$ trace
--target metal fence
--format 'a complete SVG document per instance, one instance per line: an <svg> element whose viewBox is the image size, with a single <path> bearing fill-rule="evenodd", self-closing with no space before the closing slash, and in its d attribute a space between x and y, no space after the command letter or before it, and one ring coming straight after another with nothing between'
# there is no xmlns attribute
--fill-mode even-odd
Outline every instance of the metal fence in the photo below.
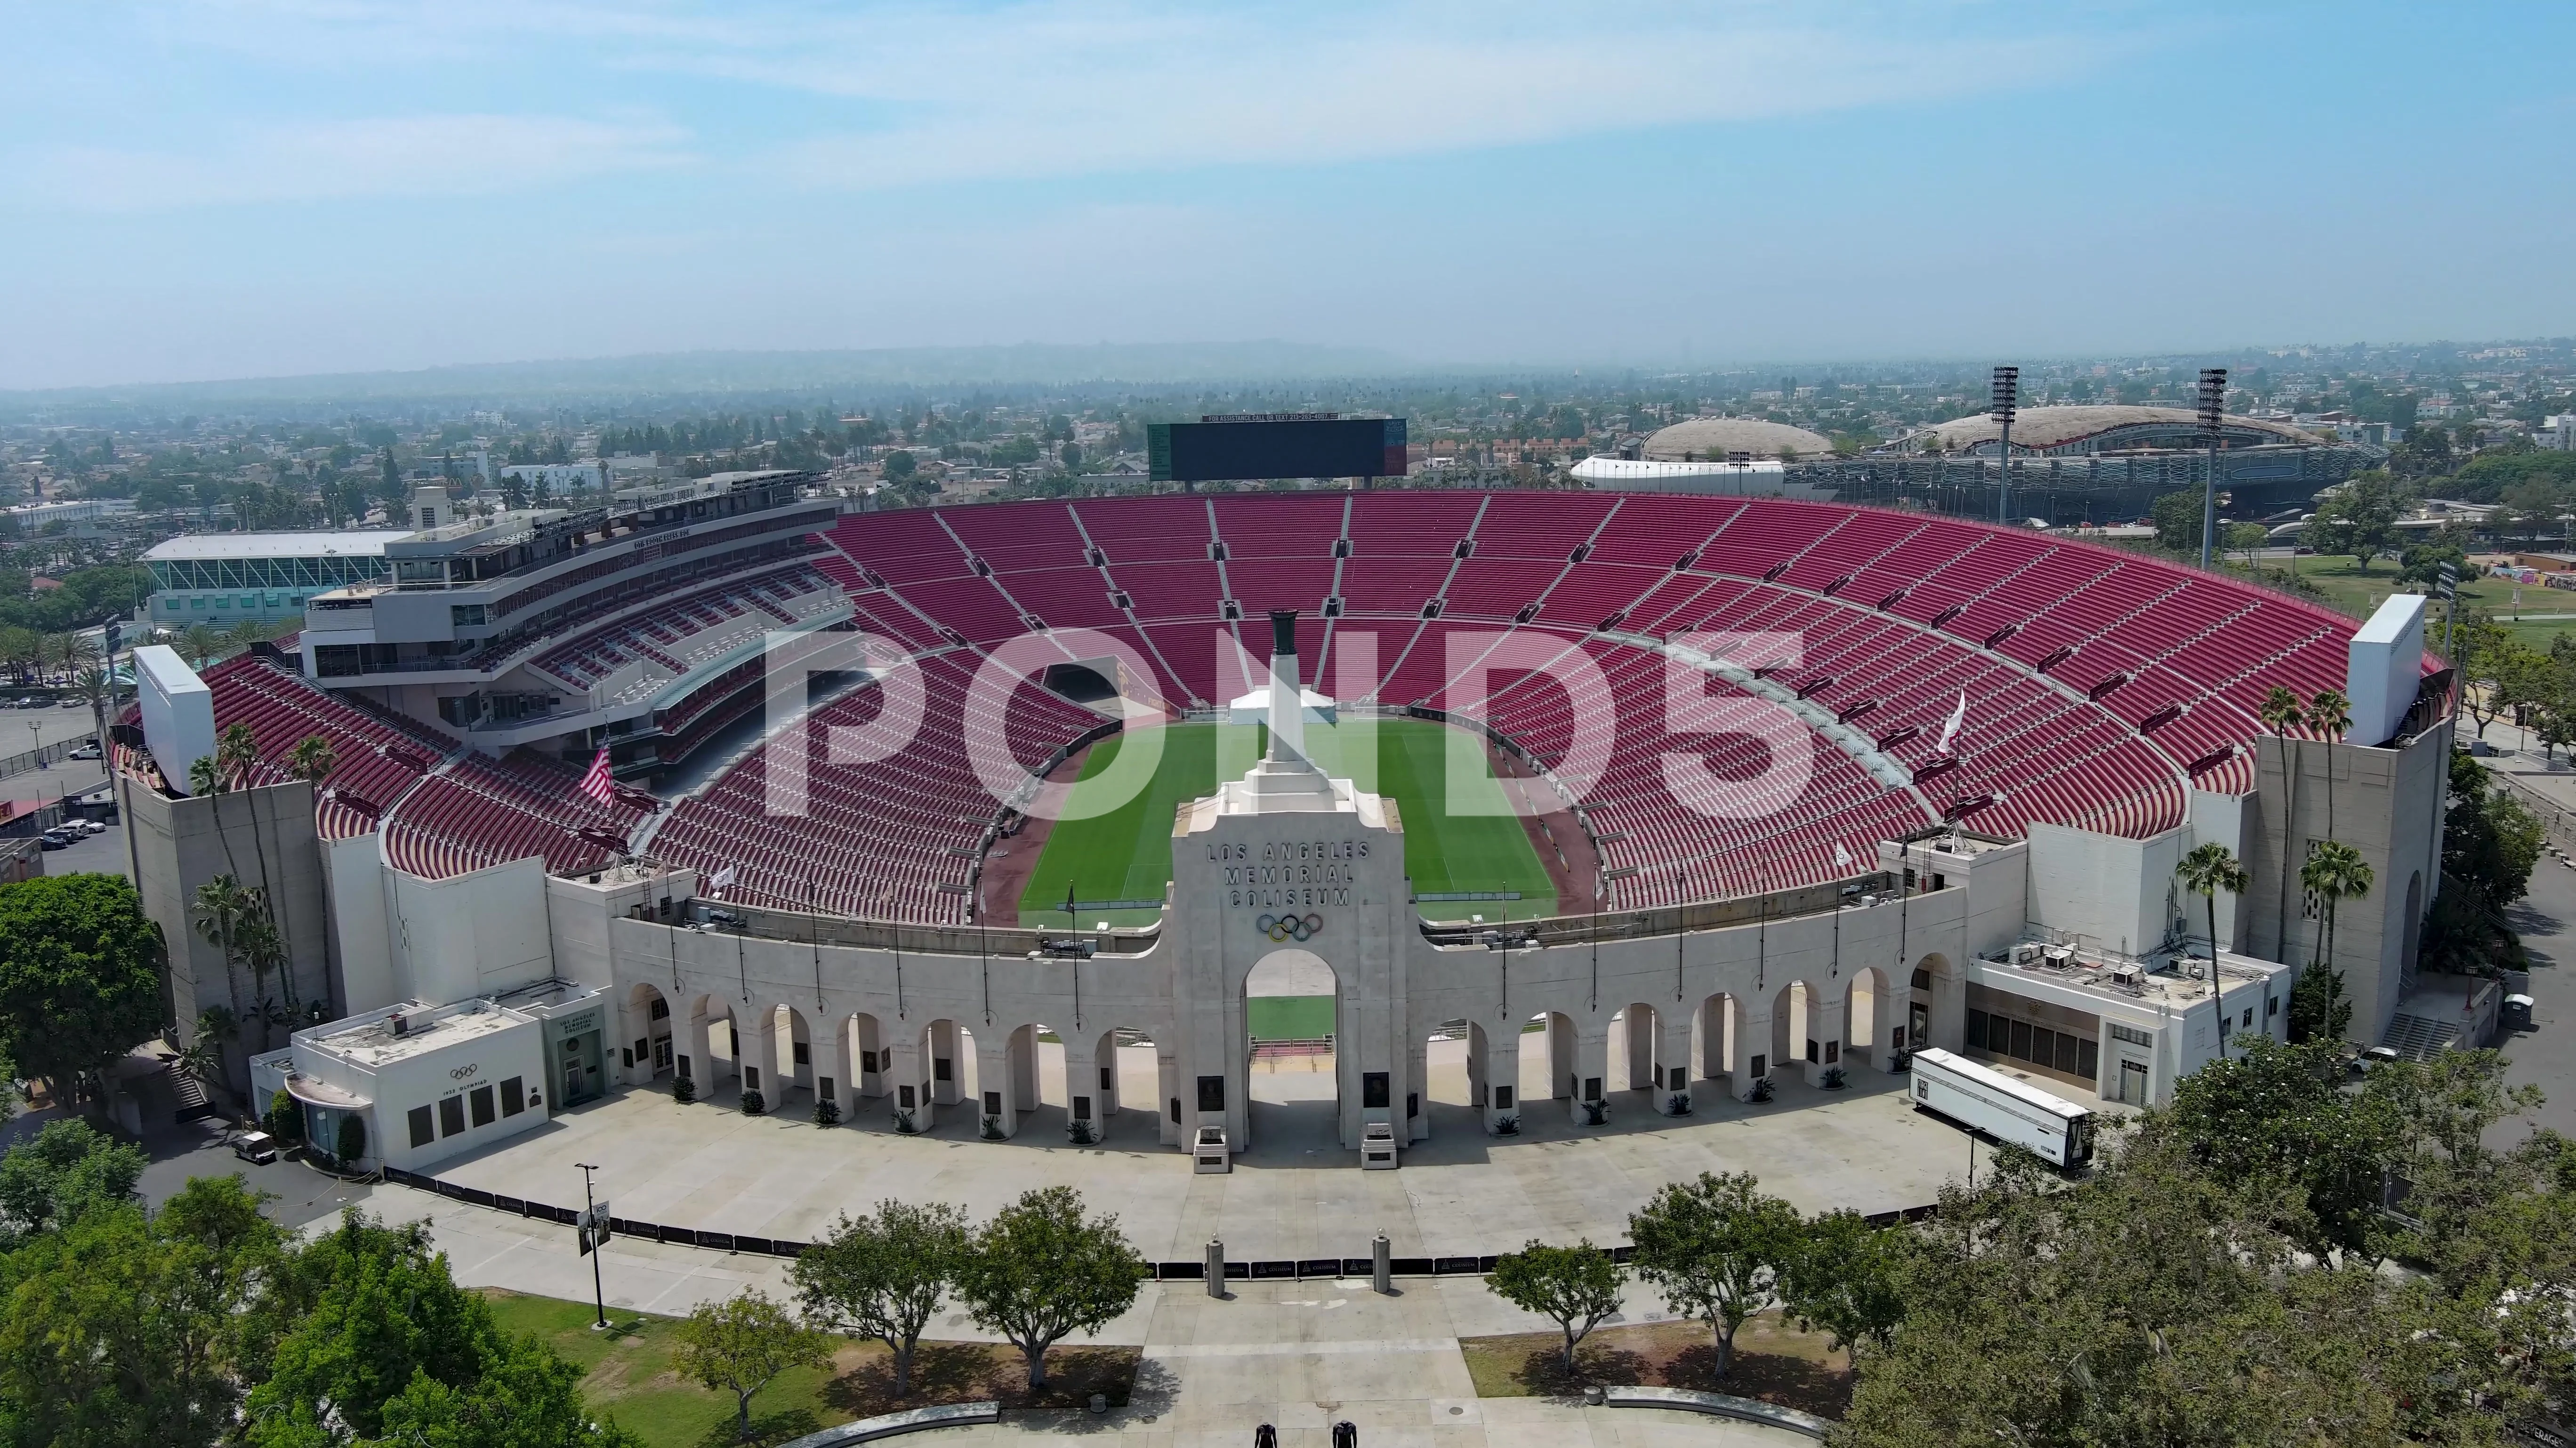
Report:
<svg viewBox="0 0 2576 1448"><path fill-rule="evenodd" d="M74 748L97 743L95 733L89 733L7 756L0 756L0 779L38 769L66 759Z"/></svg>

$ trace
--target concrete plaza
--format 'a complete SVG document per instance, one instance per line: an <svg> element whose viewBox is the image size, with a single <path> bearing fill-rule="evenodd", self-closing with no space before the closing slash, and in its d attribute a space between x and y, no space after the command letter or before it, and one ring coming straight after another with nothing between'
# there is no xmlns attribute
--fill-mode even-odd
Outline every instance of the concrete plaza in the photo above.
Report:
<svg viewBox="0 0 2576 1448"><path fill-rule="evenodd" d="M732 1091L682 1106L662 1087L623 1091L435 1172L442 1179L532 1201L578 1206L582 1182L574 1161L597 1164L596 1189L626 1219L797 1241L822 1236L837 1215L888 1198L954 1201L981 1218L1033 1187L1074 1185L1094 1208L1116 1213L1129 1237L1150 1260L1196 1261L1215 1237L1233 1260L1368 1256L1372 1236L1385 1232L1396 1256L1476 1256L1515 1249L1527 1240L1624 1242L1627 1216L1663 1183L1709 1171L1749 1171L1801 1209L1877 1212L1927 1204L1969 1165L1969 1138L1954 1126L1912 1110L1899 1077L1856 1069L1846 1090L1827 1092L1782 1079L1774 1102L1746 1106L1717 1091L1699 1092L1691 1117L1657 1116L1645 1091L1615 1092L1608 1126L1574 1126L1563 1102L1532 1099L1518 1137L1487 1137L1467 1104L1460 1043L1434 1042L1431 1065L1433 1136L1404 1152L1400 1171L1365 1172L1333 1141L1330 1059L1266 1061L1252 1078L1257 1140L1229 1174L1194 1175L1184 1154L1157 1144L1151 1111L1121 1111L1098 1146L1067 1141L1057 1048L1042 1046L1043 1105L1009 1141L981 1141L971 1111L947 1110L929 1134L897 1135L881 1100L838 1127L815 1127L803 1092L775 1115L742 1116ZM1151 1046L1121 1051L1129 1101L1154 1099ZM1544 1093L1544 1037L1526 1036L1527 1081Z"/></svg>

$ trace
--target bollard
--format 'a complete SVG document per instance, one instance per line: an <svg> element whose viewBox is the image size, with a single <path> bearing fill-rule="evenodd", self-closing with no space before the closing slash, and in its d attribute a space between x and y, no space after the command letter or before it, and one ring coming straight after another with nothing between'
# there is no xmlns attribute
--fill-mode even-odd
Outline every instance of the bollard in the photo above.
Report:
<svg viewBox="0 0 2576 1448"><path fill-rule="evenodd" d="M1391 1245L1387 1236L1381 1232L1373 1240L1373 1286L1378 1293L1392 1295L1391 1255Z"/></svg>
<svg viewBox="0 0 2576 1448"><path fill-rule="evenodd" d="M1221 1299L1226 1296L1224 1246L1221 1239L1211 1238L1205 1250L1205 1276L1208 1295Z"/></svg>

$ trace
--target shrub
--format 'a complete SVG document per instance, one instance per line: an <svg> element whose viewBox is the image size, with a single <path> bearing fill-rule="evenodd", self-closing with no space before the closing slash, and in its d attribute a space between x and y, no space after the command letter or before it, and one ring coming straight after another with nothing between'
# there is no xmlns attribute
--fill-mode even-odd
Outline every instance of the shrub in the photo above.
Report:
<svg viewBox="0 0 2576 1448"><path fill-rule="evenodd" d="M1607 1103L1599 1100L1583 1101L1584 1124L1594 1126L1605 1125L1608 1119Z"/></svg>
<svg viewBox="0 0 2576 1448"><path fill-rule="evenodd" d="M694 1102L697 1096L696 1082L687 1077L678 1077L673 1080L672 1089L673 1099L679 1104L688 1104Z"/></svg>
<svg viewBox="0 0 2576 1448"><path fill-rule="evenodd" d="M335 1156L345 1166L352 1166L366 1155L366 1131L364 1119L354 1114L343 1114L336 1129Z"/></svg>
<svg viewBox="0 0 2576 1448"><path fill-rule="evenodd" d="M819 1126L828 1127L837 1125L842 1120L842 1113L836 1101L829 1096L819 1096L816 1101L813 1114L814 1123Z"/></svg>
<svg viewBox="0 0 2576 1448"><path fill-rule="evenodd" d="M1756 1080L1748 1100L1753 1103L1762 1103L1771 1101L1774 1096L1773 1081L1767 1076Z"/></svg>
<svg viewBox="0 0 2576 1448"><path fill-rule="evenodd" d="M900 1134L917 1134L920 1129L917 1123L915 1111L899 1107L894 1113L895 1130Z"/></svg>
<svg viewBox="0 0 2576 1448"><path fill-rule="evenodd" d="M986 1115L981 1118L979 1134L983 1140L993 1141L1005 1139L1001 1118L997 1115Z"/></svg>
<svg viewBox="0 0 2576 1448"><path fill-rule="evenodd" d="M283 1145L291 1146L301 1144L303 1140L304 1115L302 1108L287 1090L281 1088L273 1095L264 1120L268 1133Z"/></svg>
<svg viewBox="0 0 2576 1448"><path fill-rule="evenodd" d="M1841 1065L1829 1066L1823 1071L1820 1082L1822 1089L1831 1090L1840 1090L1845 1088L1847 1081L1845 1070Z"/></svg>
<svg viewBox="0 0 2576 1448"><path fill-rule="evenodd" d="M1086 1120L1074 1120L1068 1124L1068 1138L1074 1145L1091 1145L1097 1141L1098 1135L1093 1123Z"/></svg>
<svg viewBox="0 0 2576 1448"><path fill-rule="evenodd" d="M1495 1123L1495 1134L1504 1137L1517 1136L1520 1131L1520 1121L1517 1115L1498 1118Z"/></svg>
<svg viewBox="0 0 2576 1448"><path fill-rule="evenodd" d="M1677 1116L1688 1116L1692 1114L1692 1098L1687 1092L1675 1092L1670 1095L1667 1104L1670 1114Z"/></svg>
<svg viewBox="0 0 2576 1448"><path fill-rule="evenodd" d="M766 1113L766 1104L764 1094L757 1090L746 1090L741 1093L740 1102L741 1113L749 1116L758 1116Z"/></svg>

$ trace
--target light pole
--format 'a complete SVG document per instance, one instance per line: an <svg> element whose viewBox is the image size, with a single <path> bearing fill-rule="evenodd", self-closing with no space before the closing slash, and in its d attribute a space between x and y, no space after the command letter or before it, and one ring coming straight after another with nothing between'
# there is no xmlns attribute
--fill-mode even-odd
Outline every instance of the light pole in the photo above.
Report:
<svg viewBox="0 0 2576 1448"><path fill-rule="evenodd" d="M604 1310L604 1288L602 1282L600 1263L602 1240L595 1223L597 1208L592 1192L592 1173L599 1168L593 1164L577 1163L585 1178L585 1222L581 1229L587 1241L588 1251L593 1263L596 1317L593 1329L602 1331L608 1326Z"/></svg>
<svg viewBox="0 0 2576 1448"><path fill-rule="evenodd" d="M2198 418L2207 450L2207 471L2205 479L2200 560L2200 567L2205 571L2210 568L2215 525L2215 483L2228 372L2226 368L2204 368L2199 372L2198 393Z"/></svg>
<svg viewBox="0 0 2576 1448"><path fill-rule="evenodd" d="M2018 368L2014 366L1997 366L1992 369L1990 415L2000 426L2000 455L1997 523L2002 526L2010 526L2009 464L2011 453L2011 429L2017 410L2018 384Z"/></svg>

